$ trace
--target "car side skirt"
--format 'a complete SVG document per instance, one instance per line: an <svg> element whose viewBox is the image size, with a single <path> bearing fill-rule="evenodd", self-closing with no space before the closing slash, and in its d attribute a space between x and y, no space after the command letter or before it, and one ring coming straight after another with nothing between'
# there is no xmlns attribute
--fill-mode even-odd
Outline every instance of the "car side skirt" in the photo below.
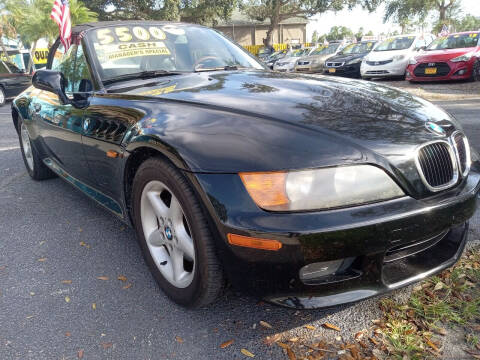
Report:
<svg viewBox="0 0 480 360"><path fill-rule="evenodd" d="M86 184L72 176L61 167L56 161L51 158L46 158L42 160L49 168L61 178L65 180L87 195L89 197L108 210L123 220L125 219L125 215L122 206L112 198L106 195L94 188Z"/></svg>

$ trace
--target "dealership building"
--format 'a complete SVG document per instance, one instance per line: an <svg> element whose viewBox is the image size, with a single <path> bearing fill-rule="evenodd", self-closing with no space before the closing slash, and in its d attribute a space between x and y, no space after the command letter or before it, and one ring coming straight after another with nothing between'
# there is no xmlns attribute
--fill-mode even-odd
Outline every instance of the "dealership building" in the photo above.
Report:
<svg viewBox="0 0 480 360"><path fill-rule="evenodd" d="M241 45L263 45L263 40L266 36L270 21L268 20L262 22L253 20L244 15L240 11L236 10L233 14L230 20L219 23L215 28L222 32L227 36L234 40ZM308 20L296 17L297 18L291 18L281 22L273 32L272 43L280 43L301 44L307 42L306 35L306 27Z"/></svg>

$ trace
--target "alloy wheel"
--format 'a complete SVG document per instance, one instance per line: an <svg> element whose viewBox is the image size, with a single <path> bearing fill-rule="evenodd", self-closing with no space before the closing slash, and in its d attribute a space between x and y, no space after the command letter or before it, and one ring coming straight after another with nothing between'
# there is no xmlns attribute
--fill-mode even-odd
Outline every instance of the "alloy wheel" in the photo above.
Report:
<svg viewBox="0 0 480 360"><path fill-rule="evenodd" d="M190 229L185 214L179 201L168 187L161 181L156 180L148 182L142 192L141 198L140 211L143 232L150 254L159 270L165 279L174 286L178 288L184 288L190 285L194 277L195 265L195 248Z"/></svg>
<svg viewBox="0 0 480 360"><path fill-rule="evenodd" d="M3 90L0 86L0 106L2 106L5 102L5 95Z"/></svg>
<svg viewBox="0 0 480 360"><path fill-rule="evenodd" d="M22 146L25 158L30 171L34 171L34 162L32 150L31 143L28 131L25 125L22 122L21 129L21 134Z"/></svg>

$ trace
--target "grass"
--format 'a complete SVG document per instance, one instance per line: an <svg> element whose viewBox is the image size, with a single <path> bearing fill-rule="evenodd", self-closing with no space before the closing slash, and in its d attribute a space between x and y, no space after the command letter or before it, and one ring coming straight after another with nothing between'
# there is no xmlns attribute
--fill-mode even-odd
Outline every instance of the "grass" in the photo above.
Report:
<svg viewBox="0 0 480 360"><path fill-rule="evenodd" d="M399 302L389 298L382 299L379 305L383 315L381 319L376 319L373 326L369 329L354 335L355 341L350 343L332 343L310 344L300 341L286 352L289 359L321 359L327 354L316 349L328 349L330 355L337 354L339 359L409 359L413 360L441 358L444 340L449 330L464 333L465 344L458 344L466 351L465 356L480 359L480 246L466 252L459 262L453 267L414 286L413 292L405 302ZM285 348L290 346L280 343Z"/></svg>

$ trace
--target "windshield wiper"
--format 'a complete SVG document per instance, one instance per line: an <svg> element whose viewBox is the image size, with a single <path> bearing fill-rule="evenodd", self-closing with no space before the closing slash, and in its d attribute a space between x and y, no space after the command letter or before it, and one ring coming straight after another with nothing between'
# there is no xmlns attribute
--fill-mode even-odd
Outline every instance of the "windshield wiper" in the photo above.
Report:
<svg viewBox="0 0 480 360"><path fill-rule="evenodd" d="M156 70L154 71L144 71L135 73L131 73L117 76L112 78L107 79L102 82L105 84L110 84L115 82L122 81L138 79L145 79L158 77L183 74L183 72L179 72L162 70Z"/></svg>
<svg viewBox="0 0 480 360"><path fill-rule="evenodd" d="M228 71L237 70L241 69L245 69L247 67L239 67L236 65L226 65L228 66L209 68L195 68L195 72L214 71L223 71L221 70Z"/></svg>

